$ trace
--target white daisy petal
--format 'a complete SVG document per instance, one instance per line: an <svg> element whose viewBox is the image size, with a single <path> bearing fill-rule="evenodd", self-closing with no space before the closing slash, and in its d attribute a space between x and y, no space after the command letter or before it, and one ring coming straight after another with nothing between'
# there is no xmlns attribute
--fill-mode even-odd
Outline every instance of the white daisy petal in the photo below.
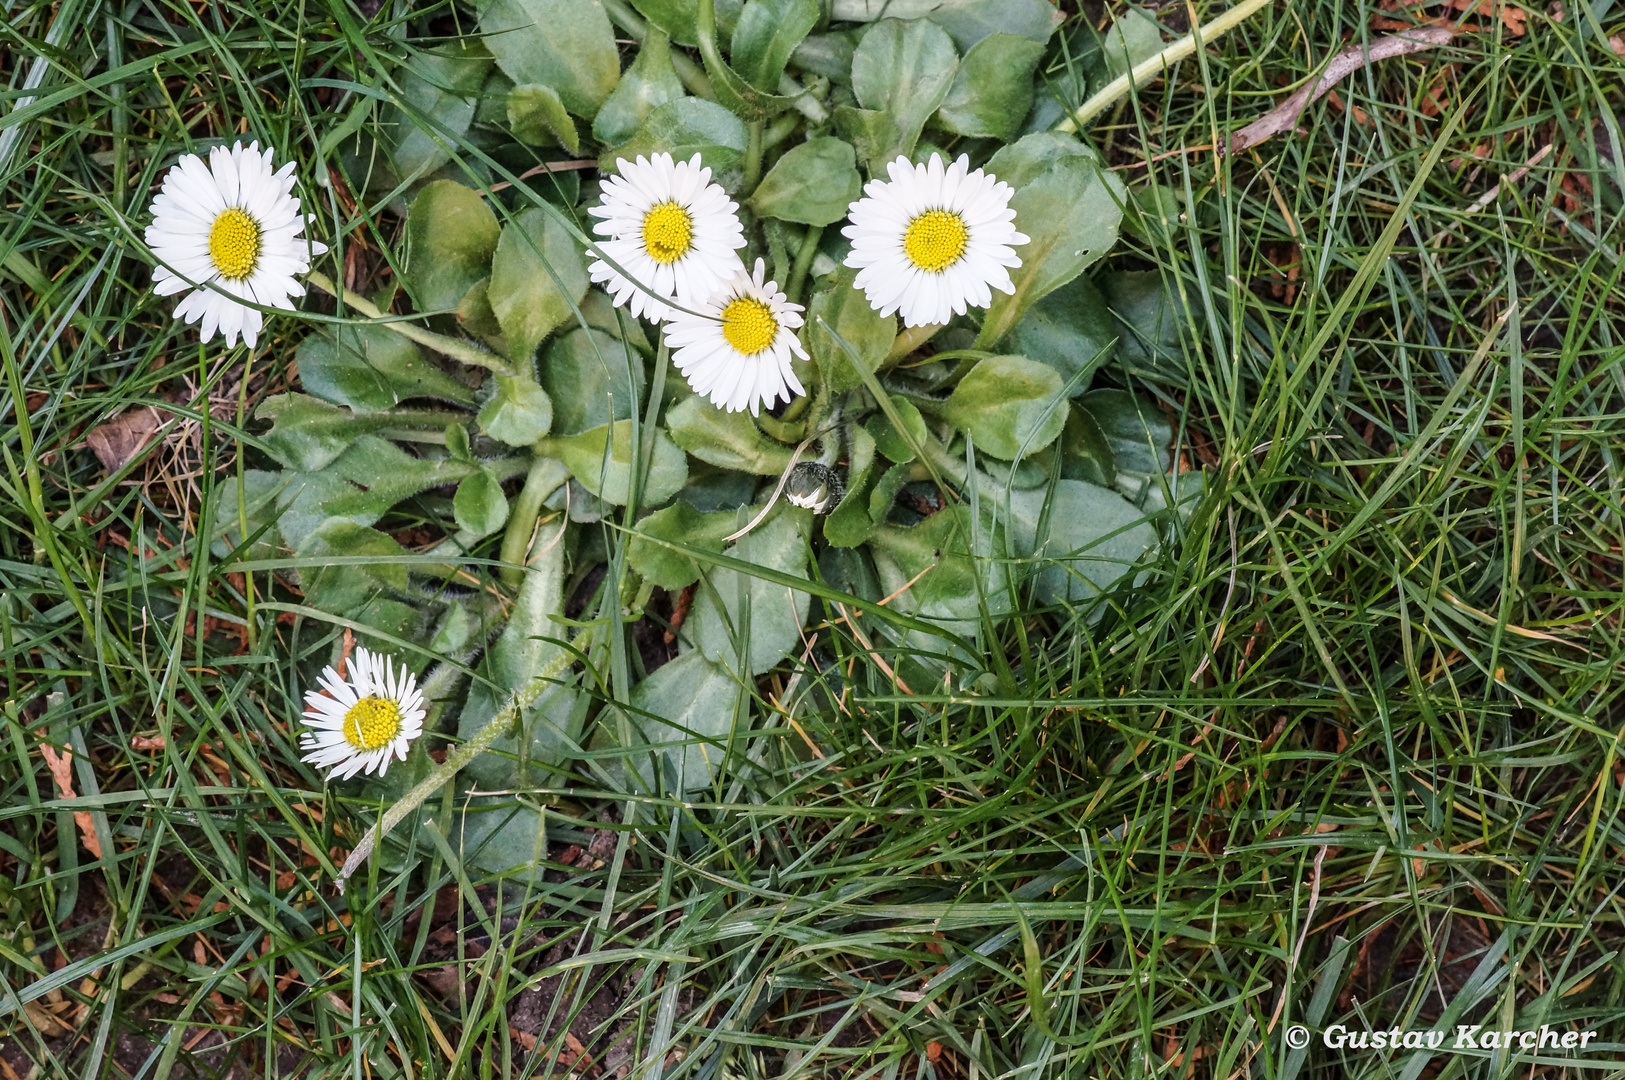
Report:
<svg viewBox="0 0 1625 1080"><path fill-rule="evenodd" d="M732 412L748 409L756 416L762 407L790 400L790 387L803 391L790 366L790 353L807 356L793 330L802 323L801 306L789 303L774 281L764 281L765 263L758 258L753 274L737 265L730 279L703 301L692 305L694 314L673 313L666 332L674 365L683 373L696 393L706 396L714 405Z"/></svg>
<svg viewBox="0 0 1625 1080"><path fill-rule="evenodd" d="M1012 248L1027 243L1029 238L1014 229L1014 213L1008 205L1013 189L981 170L970 170L967 155L947 164L935 153L924 165L914 165L903 156L886 165L890 182L874 180L864 187L865 197L850 205L850 223L842 231L853 243L845 264L859 270L856 280L872 307L884 315L900 312L907 327L943 323L969 306L988 307L992 288L1014 292L1006 268L1022 265Z"/></svg>
<svg viewBox="0 0 1625 1080"><path fill-rule="evenodd" d="M675 314L668 301L695 308L724 286L740 264L735 251L746 244L735 204L716 183L697 153L688 161L676 162L665 152L651 157L617 161L619 175L605 178L601 204L589 209L589 215L603 219L592 226L602 250L620 269L600 259L589 266L590 279L603 284L617 306L627 306L633 315L665 322Z"/></svg>
<svg viewBox="0 0 1625 1080"><path fill-rule="evenodd" d="M395 670L392 658L358 646L351 661L349 680L342 679L331 666L318 677L321 689L306 693L305 730L301 736L302 760L328 772L328 780L347 779L361 772L383 774L391 758L405 759L410 742L422 733L426 710L414 675L404 666Z"/></svg>
<svg viewBox="0 0 1625 1080"><path fill-rule="evenodd" d="M326 253L326 246L303 236L307 218L299 213L299 200L287 196L293 182L292 161L273 171L273 150L237 143L231 149L215 147L206 163L197 155L185 155L165 175L162 189L152 202L153 221L145 231L146 242L159 263L154 269L155 291L166 296L192 289L174 308L177 319L200 323L201 338L208 342L218 329L231 347L240 335L252 348L263 325L263 314L247 304L291 309L290 296L303 295L303 287L292 276L308 272L310 256Z"/></svg>

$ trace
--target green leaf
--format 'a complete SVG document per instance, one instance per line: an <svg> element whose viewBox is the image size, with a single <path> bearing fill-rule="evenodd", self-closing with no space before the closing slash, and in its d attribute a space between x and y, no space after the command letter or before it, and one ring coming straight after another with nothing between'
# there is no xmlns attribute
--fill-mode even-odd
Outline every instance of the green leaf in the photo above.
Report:
<svg viewBox="0 0 1625 1080"><path fill-rule="evenodd" d="M421 310L456 309L472 286L488 276L500 232L496 217L478 193L454 181L440 180L426 185L413 201L407 224L409 255L406 276Z"/></svg>
<svg viewBox="0 0 1625 1080"><path fill-rule="evenodd" d="M541 381L553 403L553 432L559 435L572 435L632 416L632 411L642 394L645 379L642 360L634 351L628 358L628 347L601 329L576 329L556 339L545 351L540 369Z"/></svg>
<svg viewBox="0 0 1625 1080"><path fill-rule="evenodd" d="M497 322L497 313L491 309L491 278L481 278L469 287L457 305L457 321L465 330L488 340L502 336L502 323ZM502 354L507 357L507 343L498 340Z"/></svg>
<svg viewBox="0 0 1625 1080"><path fill-rule="evenodd" d="M1159 541L1156 531L1145 519L1144 514L1115 492L1080 480L1058 480L1051 495L1043 489L1011 493L1011 540L1017 557L1055 560L1038 572L1037 594L1043 603L1088 601L1114 585ZM1049 502L1046 518L1044 503Z"/></svg>
<svg viewBox="0 0 1625 1080"><path fill-rule="evenodd" d="M973 438L977 449L1006 460L1014 460L1024 448L1027 454L1035 453L1054 441L1064 427L1067 411L1065 402L1056 403L1065 386L1056 370L1020 356L996 356L981 361L962 379L942 408L943 416Z"/></svg>
<svg viewBox="0 0 1625 1080"><path fill-rule="evenodd" d="M700 579L700 566L692 557L642 538L646 536L680 542L685 545L721 553L724 546L723 538L737 529L735 511L701 512L680 497L667 507L646 517L638 523L627 550L628 564L645 580L661 588L676 592Z"/></svg>
<svg viewBox="0 0 1625 1080"><path fill-rule="evenodd" d="M444 165L451 158L445 142L463 137L472 122L479 93L491 65L490 54L478 40L470 39L412 55L398 79L405 108L388 108L379 129L395 173L403 181L411 181ZM437 126L427 129L421 127L417 114L425 114Z"/></svg>
<svg viewBox="0 0 1625 1080"><path fill-rule="evenodd" d="M726 757L730 740L749 723L750 709L741 707L741 685L736 677L697 651L688 651L655 670L633 690L629 705L646 715L636 715L633 722L641 729L644 739L651 744L696 740L688 745L661 750L665 790L692 791L709 786Z"/></svg>
<svg viewBox="0 0 1625 1080"><path fill-rule="evenodd" d="M862 109L842 104L834 110L834 119L838 131L854 145L857 157L862 160L871 175L884 175L886 163L896 157L896 150L902 140L901 130L888 112Z"/></svg>
<svg viewBox="0 0 1625 1080"><path fill-rule="evenodd" d="M637 157L668 151L675 160L686 161L698 152L703 163L717 173L737 162L745 153L748 137L744 123L725 107L700 98L688 97L666 102L649 112L638 132L631 140L600 155L600 169L613 172L619 159L635 161Z"/></svg>
<svg viewBox="0 0 1625 1080"><path fill-rule="evenodd" d="M986 171L1018 189L1032 182L1064 159L1078 156L1099 164L1099 154L1072 135L1050 132L1036 132L1001 148L990 158L986 166Z"/></svg>
<svg viewBox="0 0 1625 1080"><path fill-rule="evenodd" d="M1181 227L1186 215L1183 195L1168 185L1151 182L1131 190L1122 225L1122 229L1149 245L1171 245L1181 234Z"/></svg>
<svg viewBox="0 0 1625 1080"><path fill-rule="evenodd" d="M1016 211L1015 226L1030 237L1029 243L1018 250L1023 264L1011 272L1014 294L995 293L976 344L984 349L1000 341L1037 300L1077 277L1085 268L1106 254L1116 242L1124 191L1121 181L1083 156L1064 157L1043 174L1015 191L1010 204Z"/></svg>
<svg viewBox="0 0 1625 1080"><path fill-rule="evenodd" d="M1114 469L1109 482L1131 499L1138 500L1150 486L1160 487L1159 479L1170 467L1170 447L1173 437L1172 427L1165 416L1152 404L1124 390L1103 389L1094 391L1077 399L1077 406L1089 415L1111 453Z"/></svg>
<svg viewBox="0 0 1625 1080"><path fill-rule="evenodd" d="M1103 276L1100 283L1120 332L1118 358L1124 363L1152 367L1172 365L1183 372L1182 341L1187 329L1187 314L1184 303L1165 287L1159 271L1122 271Z"/></svg>
<svg viewBox="0 0 1625 1080"><path fill-rule="evenodd" d="M615 145L633 137L648 114L656 107L684 96L684 89L673 65L668 37L658 30L651 29L640 48L633 64L625 73L593 121L592 134L603 145Z"/></svg>
<svg viewBox="0 0 1625 1080"><path fill-rule="evenodd" d="M1005 343L1012 351L1055 368L1066 382L1084 369L1093 370L1113 359L1118 332L1105 299L1086 276L1080 276L1037 301L1015 327ZM1073 396L1088 390L1092 375L1084 374L1073 387Z"/></svg>
<svg viewBox="0 0 1625 1080"><path fill-rule="evenodd" d="M883 525L868 543L885 595L896 595L889 605L898 611L941 624L948 632L971 635L980 623L982 602L994 617L1010 610L1005 563L992 557L1002 542L997 528L985 521L973 530L969 508L962 505L942 510L909 529ZM911 629L902 642L903 648L941 649L943 643Z"/></svg>
<svg viewBox="0 0 1625 1080"><path fill-rule="evenodd" d="M876 441L865 428L856 426L851 429L851 438L846 490L842 500L823 522L823 534L826 541L837 547L854 547L866 541L872 535L877 523L870 517L869 502L875 465Z"/></svg>
<svg viewBox="0 0 1625 1080"><path fill-rule="evenodd" d="M952 85L959 62L950 36L934 23L921 20L908 22L889 18L872 25L855 51L853 62L853 91L864 109L887 112L896 124L899 132L897 145L870 160L871 173L898 154L909 155L927 119L939 108Z"/></svg>
<svg viewBox="0 0 1625 1080"><path fill-rule="evenodd" d="M401 557L406 551L389 536L340 517L323 521L298 549L300 585L307 603L322 610L347 616L375 597L404 592L408 586L408 567L403 563L322 565L324 559L334 557Z"/></svg>
<svg viewBox="0 0 1625 1080"><path fill-rule="evenodd" d="M1093 417L1082 408L1072 408L1068 416L1061 443L1062 458L1061 475L1066 479L1086 481L1102 487L1112 487L1117 470L1111 448Z"/></svg>
<svg viewBox="0 0 1625 1080"><path fill-rule="evenodd" d="M542 208L527 209L503 229L496 249L488 292L490 304L510 348L511 358L527 367L539 343L556 328L572 317L572 305L581 302L589 283L585 262L573 236Z"/></svg>
<svg viewBox="0 0 1625 1080"><path fill-rule="evenodd" d="M791 449L764 436L747 413L722 411L702 397L693 394L669 410L666 419L673 442L702 461L724 468L761 475L779 476L787 468L792 454Z"/></svg>
<svg viewBox="0 0 1625 1080"><path fill-rule="evenodd" d="M1161 32L1155 18L1141 9L1130 7L1114 21L1104 40L1103 49L1110 76L1114 78L1124 75L1135 65L1156 55L1161 47Z"/></svg>
<svg viewBox="0 0 1625 1080"><path fill-rule="evenodd" d="M801 629L807 617L809 594L729 569L712 569L705 574L710 586L701 584L685 627L704 656L730 670L760 674L772 668L801 644ZM726 553L735 558L801 578L808 578L807 547L800 524L810 513L785 506L769 520L731 546ZM746 604L749 610L748 634L744 624ZM748 665L737 644L748 653Z"/></svg>
<svg viewBox="0 0 1625 1080"><path fill-rule="evenodd" d="M478 420L482 430L490 437L514 446L530 446L550 431L553 417L551 400L545 391L527 376L493 375L496 391L480 411Z"/></svg>
<svg viewBox="0 0 1625 1080"><path fill-rule="evenodd" d="M1044 44L1008 33L996 33L984 38L967 53L961 63L952 85L938 112L938 121L950 131L967 136L996 138L1007 142L1015 136L1029 112L1034 98L1033 74L1045 51Z"/></svg>
<svg viewBox="0 0 1625 1080"><path fill-rule="evenodd" d="M829 79L834 83L850 87L852 61L856 46L858 34L842 31L832 33L811 35L803 40L792 54L792 62L802 70Z"/></svg>
<svg viewBox="0 0 1625 1080"><path fill-rule="evenodd" d="M697 44L696 22L697 0L632 0L632 4L651 23L670 37L672 41L691 48ZM736 26L745 0L716 0L714 7L717 29L724 34L731 33Z"/></svg>
<svg viewBox="0 0 1625 1080"><path fill-rule="evenodd" d="M861 196L862 181L855 167L855 154L852 144L832 136L819 136L797 146L784 154L761 181L749 204L758 216L820 226L832 224L846 217L851 203Z"/></svg>
<svg viewBox="0 0 1625 1080"><path fill-rule="evenodd" d="M1063 16L1049 0L832 0L831 20L865 22L888 17L900 19L928 18L945 29L961 51L967 51L989 35L1000 32L1017 34L1040 43L1045 42Z"/></svg>
<svg viewBox="0 0 1625 1080"><path fill-rule="evenodd" d="M542 447L565 464L575 478L593 495L613 505L624 505L629 499L632 456L632 420L622 420L612 425L607 425L572 436L547 439ZM640 506L657 506L669 500L683 485L687 477L686 457L663 430L645 428L642 433L644 441L654 439L650 468L640 495Z"/></svg>
<svg viewBox="0 0 1625 1080"><path fill-rule="evenodd" d="M509 515L508 502L497 479L489 470L482 468L464 479L457 488L453 502L455 520L460 529L480 538L491 535L503 527Z"/></svg>
<svg viewBox="0 0 1625 1080"><path fill-rule="evenodd" d="M296 354L301 384L307 392L328 401L361 410L382 410L411 397L435 397L467 406L473 402L473 392L425 359L417 345L386 327L365 324L350 326L327 326L305 337Z"/></svg>
<svg viewBox="0 0 1625 1080"><path fill-rule="evenodd" d="M526 569L508 621L487 655L484 672L496 690L479 680L472 684L458 723L459 735L466 739L477 733L508 699L509 695L530 685L558 655L562 646L545 639L565 637L567 631L555 621L564 611L564 572L567 544L553 542L555 525L549 525ZM557 685L548 688L521 716L519 738L505 734L492 745L497 752L480 755L467 769L475 784L496 788L536 784L541 780L526 767L527 760L556 765L573 755L585 716L586 702L570 687ZM493 854L487 868L508 868L513 852ZM519 755L518 763L502 754ZM531 856L527 849L522 858L528 862Z"/></svg>
<svg viewBox="0 0 1625 1080"><path fill-rule="evenodd" d="M367 435L353 441L340 457L319 474L325 479L335 478L343 482L321 488L320 509L325 516L345 516L369 525L400 501L428 488L457 482L480 468L476 463L448 459L430 460L413 457L388 439Z"/></svg>
<svg viewBox="0 0 1625 1080"><path fill-rule="evenodd" d="M522 142L539 146L559 144L573 154L580 153L580 142L575 123L557 93L549 86L538 84L523 84L515 87L509 94L507 105L507 119L515 138Z"/></svg>
<svg viewBox="0 0 1625 1080"><path fill-rule="evenodd" d="M481 7L479 23L483 38L502 70L518 85L539 84L553 88L569 112L590 121L609 96L620 76L619 56L612 28L600 0L487 0Z"/></svg>
<svg viewBox="0 0 1625 1080"><path fill-rule="evenodd" d="M747 0L733 32L730 53L730 64L740 76L758 89L770 94L777 93L779 80L793 51L819 21L823 11L820 0Z"/></svg>
<svg viewBox="0 0 1625 1080"><path fill-rule="evenodd" d="M870 515L877 527L885 523L895 503L898 494L907 481L911 470L907 463L896 463L884 473L876 484L870 496Z"/></svg>
<svg viewBox="0 0 1625 1080"><path fill-rule="evenodd" d="M854 286L857 270L843 265L834 276L832 287L815 295L810 304L804 338L810 354L818 366L823 385L830 393L840 393L863 384L862 376L853 366L852 360L832 335L831 330L855 349L870 373L885 359L896 338L896 316L882 316L870 306L863 292Z"/></svg>
<svg viewBox="0 0 1625 1080"><path fill-rule="evenodd" d="M386 413L358 414L302 394L282 394L267 398L256 409L255 418L273 420L273 428L262 437L273 458L288 468L311 472L321 469L336 459L361 435L386 428L408 426L405 421Z"/></svg>
<svg viewBox="0 0 1625 1080"><path fill-rule="evenodd" d="M925 420L913 403L901 397L893 396L891 402L913 441L913 445L894 427L886 414L881 411L873 414L864 422L879 451L892 462L906 463L914 460L917 455L912 446L922 446L928 437Z"/></svg>

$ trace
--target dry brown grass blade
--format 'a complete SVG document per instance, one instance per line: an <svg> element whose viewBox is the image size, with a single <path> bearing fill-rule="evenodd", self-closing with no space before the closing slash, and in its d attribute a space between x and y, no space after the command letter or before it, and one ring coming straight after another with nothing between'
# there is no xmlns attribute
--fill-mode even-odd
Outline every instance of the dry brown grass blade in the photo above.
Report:
<svg viewBox="0 0 1625 1080"><path fill-rule="evenodd" d="M1335 54L1319 79L1305 85L1268 113L1230 136L1228 153L1233 154L1258 144L1275 135L1292 129L1305 107L1325 94L1344 78L1371 62L1427 50L1446 44L1455 33L1451 26L1437 25L1391 34L1371 42L1369 46L1357 45Z"/></svg>

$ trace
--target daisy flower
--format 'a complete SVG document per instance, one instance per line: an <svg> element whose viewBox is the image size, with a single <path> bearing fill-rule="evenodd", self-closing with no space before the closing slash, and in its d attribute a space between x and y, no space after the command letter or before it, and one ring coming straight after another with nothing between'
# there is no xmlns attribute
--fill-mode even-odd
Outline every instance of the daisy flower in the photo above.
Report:
<svg viewBox="0 0 1625 1080"><path fill-rule="evenodd" d="M665 336L673 351L671 360L697 393L708 397L714 405L733 413L748 408L756 416L763 404L770 406L781 398L786 402L805 392L791 367L791 353L807 360L808 355L793 331L803 323L802 306L790 303L774 281L764 283L765 263L758 258L753 277L741 267L707 300L694 306L697 314L674 313Z"/></svg>
<svg viewBox="0 0 1625 1080"><path fill-rule="evenodd" d="M318 679L323 689L307 692L304 721L311 729L301 735L301 748L310 751L301 759L320 768L332 767L328 779L347 779L359 772L384 774L391 756L404 760L411 741L422 733L426 709L414 676L403 667L397 675L391 659L358 646L351 664L351 678L348 682L330 665Z"/></svg>
<svg viewBox="0 0 1625 1080"><path fill-rule="evenodd" d="M971 172L965 154L946 168L940 156L933 153L928 164L914 165L901 156L887 166L890 182L873 180L865 188L866 197L849 205L851 223L842 230L853 243L845 265L859 269L855 282L874 309L887 316L900 311L907 327L947 323L952 315L965 313L967 305L985 308L991 303L991 287L1012 295L1014 287L1007 269L1022 265L1012 247L1028 243L1030 238L1014 229L1015 212L1008 207L1012 187L979 169Z"/></svg>
<svg viewBox="0 0 1625 1080"><path fill-rule="evenodd" d="M633 163L617 159L619 175L604 178L602 202L587 212L603 220L594 224L594 233L607 238L600 245L604 253L632 275L631 280L599 259L588 268L592 281L604 283L617 305L629 305L632 314L664 322L673 312L660 298L691 307L700 304L726 283L741 263L735 251L746 244L735 204L718 185L710 182L711 172L696 153L688 162L674 162L670 154L661 152Z"/></svg>
<svg viewBox="0 0 1625 1080"><path fill-rule="evenodd" d="M169 170L151 207L154 218L144 237L160 263L154 270L156 293L166 296L192 289L175 308L175 315L189 323L201 320L202 341L208 342L219 328L229 347L235 346L239 332L251 348L263 323L261 311L242 305L239 300L292 310L290 298L306 291L294 276L308 272L310 256L326 253L326 245L301 236L307 219L299 213L300 201L290 195L295 180L292 161L273 172L271 150L260 152L256 141L245 148L239 142L230 149L214 148L207 166L198 155L186 154Z"/></svg>

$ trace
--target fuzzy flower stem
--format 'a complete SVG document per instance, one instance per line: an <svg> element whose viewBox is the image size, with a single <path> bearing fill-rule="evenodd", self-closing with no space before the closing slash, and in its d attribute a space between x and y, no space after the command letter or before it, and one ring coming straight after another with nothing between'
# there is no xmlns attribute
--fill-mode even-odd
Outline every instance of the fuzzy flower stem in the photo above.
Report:
<svg viewBox="0 0 1625 1080"><path fill-rule="evenodd" d="M823 226L808 226L800 245L785 288L788 300L792 303L800 303L809 270L816 257L824 230Z"/></svg>
<svg viewBox="0 0 1625 1080"><path fill-rule="evenodd" d="M515 501L502 542L500 557L504 564L499 573L503 582L511 588L517 588L523 577L523 569L543 502L568 480L570 474L563 464L554 459L539 455L534 460L523 488Z"/></svg>
<svg viewBox="0 0 1625 1080"><path fill-rule="evenodd" d="M512 727L525 707L531 704L568 668L576 656L572 651L560 650L558 654L473 737L456 748L419 783L385 813L376 826L365 834L346 860L335 882L341 894L349 877L364 864L379 840Z"/></svg>
<svg viewBox="0 0 1625 1080"><path fill-rule="evenodd" d="M1153 56L1132 67L1130 71L1106 84L1053 129L1058 132L1069 134L1107 110L1133 88L1162 73L1195 52L1199 45L1208 43L1238 26L1252 14L1270 5L1273 0L1245 0L1240 5L1227 11L1200 28L1170 44Z"/></svg>
<svg viewBox="0 0 1625 1080"><path fill-rule="evenodd" d="M500 357L462 341L426 330L404 321L397 321L385 315L366 298L347 289L342 289L322 273L310 270L305 276L309 283L371 319L380 320L380 325L426 347L466 364L481 367L506 375L514 375L514 369Z"/></svg>

